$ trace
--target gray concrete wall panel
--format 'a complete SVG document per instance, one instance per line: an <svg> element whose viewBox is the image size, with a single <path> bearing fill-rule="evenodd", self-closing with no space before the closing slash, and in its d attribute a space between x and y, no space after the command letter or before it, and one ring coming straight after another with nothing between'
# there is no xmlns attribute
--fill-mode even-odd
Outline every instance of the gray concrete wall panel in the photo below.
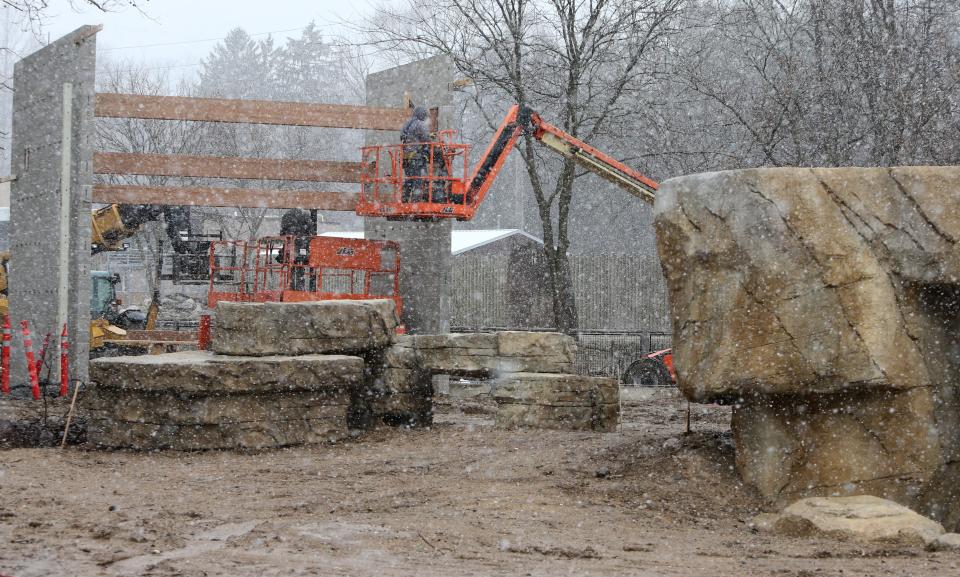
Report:
<svg viewBox="0 0 960 577"><path fill-rule="evenodd" d="M86 380L89 354L90 288L89 270L91 190L92 186L92 147L96 34L100 27L84 26L17 62L14 71L13 129L11 151L12 171L17 177L11 188L11 217L10 306L12 322L29 319L38 353L45 333L52 332L51 347L47 357L51 364L50 379L59 381L58 340L63 322L67 322L70 335L71 378ZM11 383L26 383L28 379L20 338L15 338Z"/></svg>

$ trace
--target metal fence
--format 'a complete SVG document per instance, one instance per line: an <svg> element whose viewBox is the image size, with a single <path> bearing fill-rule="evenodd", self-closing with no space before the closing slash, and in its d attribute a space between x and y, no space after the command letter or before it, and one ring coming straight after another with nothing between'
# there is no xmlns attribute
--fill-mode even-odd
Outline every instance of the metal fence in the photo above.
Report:
<svg viewBox="0 0 960 577"><path fill-rule="evenodd" d="M579 326L582 330L662 332L670 332L666 287L655 255L577 255L571 257L572 278L579 318ZM526 260L526 266L519 268L509 254L483 255L464 254L454 257L451 274L451 325L463 327L509 326L519 328L547 327L552 325L552 304L545 266L541 257Z"/></svg>
<svg viewBox="0 0 960 577"><path fill-rule="evenodd" d="M572 276L579 317L577 371L582 374L618 376L635 360L646 353L671 347L670 327L666 288L656 255L577 255L571 257ZM551 298L544 268L541 255L526 255L524 269L532 266L537 270L517 270L515 254L470 254L454 257L451 278L451 325L455 331L512 330L552 330Z"/></svg>
<svg viewBox="0 0 960 577"><path fill-rule="evenodd" d="M671 347L671 335L666 333L622 333L596 331L592 332L583 332L577 335L578 346L576 364L577 374L610 376L619 378L634 361L647 353Z"/></svg>

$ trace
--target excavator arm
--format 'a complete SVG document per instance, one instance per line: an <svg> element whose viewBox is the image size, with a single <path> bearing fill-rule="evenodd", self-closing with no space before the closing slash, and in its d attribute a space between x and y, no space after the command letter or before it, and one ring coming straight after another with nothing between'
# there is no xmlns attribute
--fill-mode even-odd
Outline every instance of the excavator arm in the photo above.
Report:
<svg viewBox="0 0 960 577"><path fill-rule="evenodd" d="M145 205L132 205L112 204L93 211L92 216L91 254L97 254L101 252L122 250L124 240L137 234L146 222L158 220L162 212L161 207Z"/></svg>
<svg viewBox="0 0 960 577"><path fill-rule="evenodd" d="M545 121L539 115L528 108L514 105L508 112L470 179L467 194L467 199L475 199L476 205L480 204L519 138L525 133L529 133L539 142L554 151L573 160L580 166L619 186L648 203L653 204L658 184L633 169Z"/></svg>
<svg viewBox="0 0 960 577"><path fill-rule="evenodd" d="M124 204L112 204L93 211L92 220L91 254L96 254L100 252L123 250L123 240L136 235L147 222L156 221L163 215L166 226L166 232L175 254L205 254L208 244L198 248L184 236L191 237L191 228L189 207Z"/></svg>

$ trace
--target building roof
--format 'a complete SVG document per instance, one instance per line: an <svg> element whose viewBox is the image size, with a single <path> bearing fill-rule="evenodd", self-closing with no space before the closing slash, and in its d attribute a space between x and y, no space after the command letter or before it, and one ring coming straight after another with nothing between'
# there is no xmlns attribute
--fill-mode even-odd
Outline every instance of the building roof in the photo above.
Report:
<svg viewBox="0 0 960 577"><path fill-rule="evenodd" d="M497 241L502 240L515 235L519 235L527 238L539 244L543 244L543 241L531 235L520 229L482 229L478 230L456 230L452 231L451 245L451 254L457 255Z"/></svg>
<svg viewBox="0 0 960 577"><path fill-rule="evenodd" d="M516 235L525 237L539 244L543 244L542 240L531 235L520 229L481 229L479 230L453 230L451 237L451 255L458 255L488 244ZM349 238L361 239L365 237L362 231L321 232L320 236Z"/></svg>

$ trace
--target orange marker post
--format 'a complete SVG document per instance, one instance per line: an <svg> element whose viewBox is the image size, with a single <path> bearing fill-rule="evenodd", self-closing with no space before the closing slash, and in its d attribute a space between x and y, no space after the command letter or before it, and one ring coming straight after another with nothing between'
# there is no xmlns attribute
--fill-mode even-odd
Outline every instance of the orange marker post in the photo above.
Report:
<svg viewBox="0 0 960 577"><path fill-rule="evenodd" d="M63 397L68 394L69 382L69 361L68 354L69 350L67 325L65 322L60 339L60 385L59 396Z"/></svg>
<svg viewBox="0 0 960 577"><path fill-rule="evenodd" d="M39 383L39 378L35 355L33 349L33 344L29 328L29 321L23 320L20 322L21 326L25 353L32 390L33 398L38 401L41 397Z"/></svg>
<svg viewBox="0 0 960 577"><path fill-rule="evenodd" d="M2 342L2 349L0 349L0 378L0 388L3 394L9 394L10 388L10 355L12 335L10 320L9 315L4 315Z"/></svg>
<svg viewBox="0 0 960 577"><path fill-rule="evenodd" d="M209 350L211 339L211 319L210 315L201 315L198 330L198 342L197 346L199 350Z"/></svg>

